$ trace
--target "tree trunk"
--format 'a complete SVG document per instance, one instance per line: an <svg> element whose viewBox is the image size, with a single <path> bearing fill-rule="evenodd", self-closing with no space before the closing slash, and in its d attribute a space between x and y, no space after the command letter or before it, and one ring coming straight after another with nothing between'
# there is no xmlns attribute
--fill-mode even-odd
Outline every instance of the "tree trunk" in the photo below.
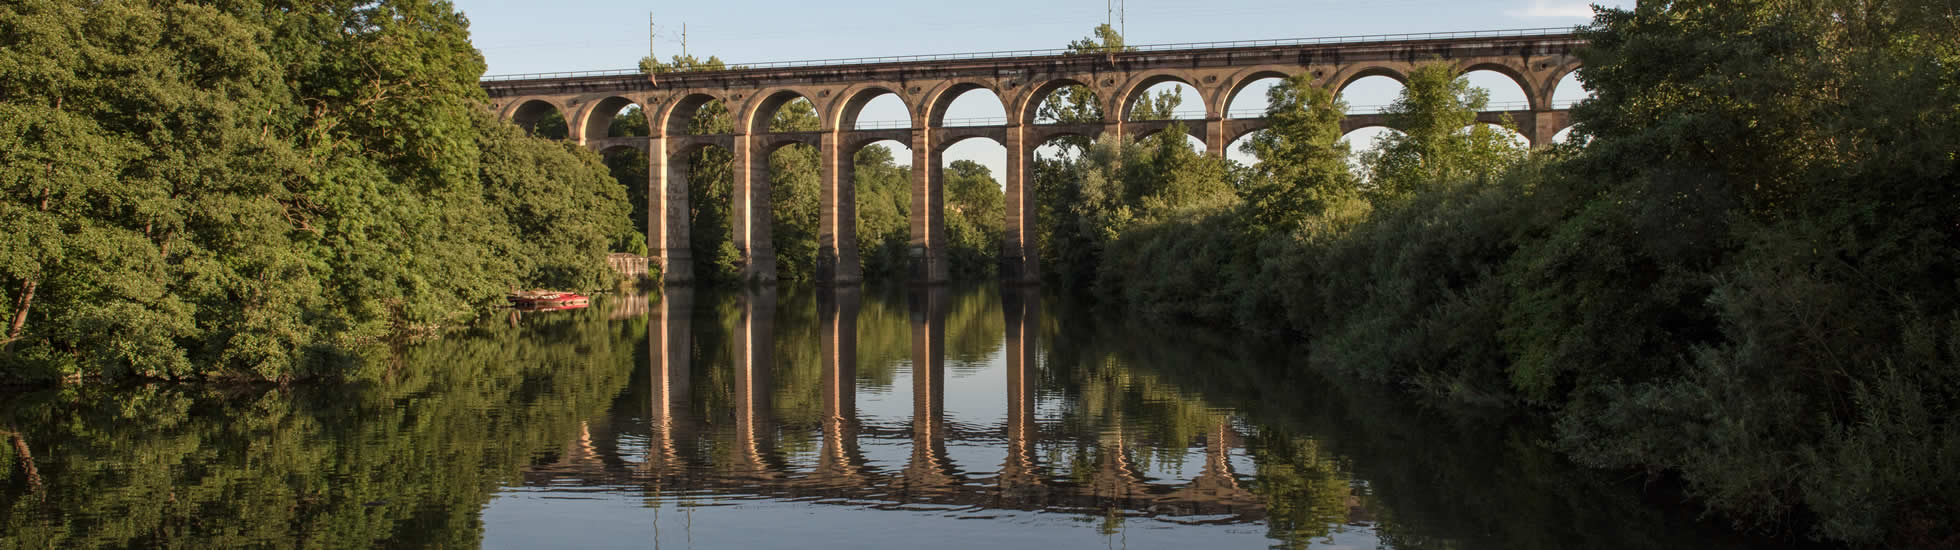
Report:
<svg viewBox="0 0 1960 550"><path fill-rule="evenodd" d="M14 319L10 322L8 334L5 340L0 340L0 345L9 344L19 339L25 323L38 283L34 278L28 278L22 282L21 293L16 304ZM48 209L52 190L44 187L42 198L39 205L39 210L45 213ZM51 162L48 168L49 172L53 171ZM57 108L60 104L58 99Z"/></svg>
<svg viewBox="0 0 1960 550"><path fill-rule="evenodd" d="M38 490L41 486L41 479L29 448L23 435L17 433L12 436L15 451L26 474L28 483L31 488Z"/></svg>
<svg viewBox="0 0 1960 550"><path fill-rule="evenodd" d="M23 282L20 296L17 302L14 318L11 320L8 337L9 342L19 339L25 323L37 286L37 282L33 280L28 280Z"/></svg>

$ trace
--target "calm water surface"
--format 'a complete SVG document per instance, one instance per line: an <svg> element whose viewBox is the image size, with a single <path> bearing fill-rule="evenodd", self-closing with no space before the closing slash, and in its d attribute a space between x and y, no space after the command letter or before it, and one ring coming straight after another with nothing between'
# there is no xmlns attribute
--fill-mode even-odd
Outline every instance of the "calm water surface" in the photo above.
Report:
<svg viewBox="0 0 1960 550"><path fill-rule="evenodd" d="M0 460L0 549L113 547L858 548L1689 548L1734 547L1723 535L1643 496L1638 479L1582 472L1560 461L1514 420L1418 410L1403 396L1323 379L1292 365L1285 353L1194 327L1145 327L1082 313L1030 292L985 288L868 290L723 293L672 291L661 297L615 297L587 310L528 315L394 353L351 383L282 388L163 385L0 394L0 434L12 447Z"/></svg>

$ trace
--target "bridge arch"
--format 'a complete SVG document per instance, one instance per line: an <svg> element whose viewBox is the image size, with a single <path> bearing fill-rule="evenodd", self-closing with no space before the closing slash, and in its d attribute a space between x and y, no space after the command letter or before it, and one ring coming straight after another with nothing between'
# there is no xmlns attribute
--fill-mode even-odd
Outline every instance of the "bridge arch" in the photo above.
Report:
<svg viewBox="0 0 1960 550"><path fill-rule="evenodd" d="M1494 73L1507 79L1514 85L1518 93L1522 94L1528 110L1540 110L1546 107L1541 104L1541 94L1532 92L1536 87L1523 69L1506 62L1472 62L1457 63L1459 77L1469 77L1476 73L1485 72ZM1501 107L1500 93L1506 90L1486 87L1490 94L1493 107ZM1511 110L1494 108L1486 110Z"/></svg>
<svg viewBox="0 0 1960 550"><path fill-rule="evenodd" d="M1050 80L1028 87L1027 91L1008 113L1018 124L1052 124L1056 121L1041 121L1036 118L1041 106L1063 89L1072 86L1079 86L1088 90L1097 99L1096 104L1103 113L1104 120L1108 119L1110 108L1107 104L1108 94L1095 86L1075 79L1063 77Z"/></svg>
<svg viewBox="0 0 1960 550"><path fill-rule="evenodd" d="M888 96L894 97L903 105L912 126L917 127L917 110L911 107L904 95L895 90L881 85L871 84L860 84L848 88L838 95L838 99L832 103L834 112L827 114L824 119L836 123L824 125L824 131L854 131L865 108L875 100Z"/></svg>
<svg viewBox="0 0 1960 550"><path fill-rule="evenodd" d="M1551 143L1560 144L1571 142L1574 137L1580 137L1580 145L1584 145L1586 141L1583 136L1576 133L1579 125L1569 125L1555 133L1550 139Z"/></svg>
<svg viewBox="0 0 1960 550"><path fill-rule="evenodd" d="M773 133L770 126L781 109L800 99L809 103L817 118L817 126L810 131L830 126L825 119L825 109L812 98L817 96L798 89L788 88L780 88L760 92L750 99L737 121L744 121L736 127L743 129L750 135Z"/></svg>
<svg viewBox="0 0 1960 550"><path fill-rule="evenodd" d="M1225 121L1222 136L1225 143L1230 144L1270 127L1270 121L1264 117L1253 119L1238 119Z"/></svg>
<svg viewBox="0 0 1960 550"><path fill-rule="evenodd" d="M1015 123L998 87L980 80L962 79L948 81L937 85L927 93L921 105L927 107L921 112L915 111L923 120L927 122L928 127L935 128L944 127L947 112L957 100L969 93L978 90L984 90L993 95L1001 103L1002 113L1010 115L1009 125Z"/></svg>
<svg viewBox="0 0 1960 550"><path fill-rule="evenodd" d="M679 95L667 102L658 119L663 135L671 137L680 136L697 135L691 128L704 107L719 102L725 107L728 103L718 96L697 92Z"/></svg>
<svg viewBox="0 0 1960 550"><path fill-rule="evenodd" d="M1193 129L1187 125L1182 135L1186 143L1192 145L1194 151L1202 155L1209 153L1209 147L1200 136L1193 134ZM1159 126L1148 126L1141 129L1132 134L1132 138L1139 142L1164 133L1170 129L1173 125L1167 124Z"/></svg>
<svg viewBox="0 0 1960 550"><path fill-rule="evenodd" d="M1342 140L1354 136L1359 132L1366 130L1383 130L1401 133L1401 130L1393 127L1384 122L1375 121L1361 122L1356 122L1351 120L1342 124Z"/></svg>
<svg viewBox="0 0 1960 550"><path fill-rule="evenodd" d="M606 97L595 102L590 102L580 118L584 139L591 140L612 137L646 137L654 127L650 110L646 108L645 102L624 96L616 95ZM629 135L614 136L612 130L613 121L626 110L635 106L640 107L640 113L648 133L637 136Z"/></svg>
<svg viewBox="0 0 1960 550"><path fill-rule="evenodd" d="M1224 158L1245 166L1254 166L1262 161L1258 156L1247 149L1257 131L1251 131L1238 136L1227 142Z"/></svg>
<svg viewBox="0 0 1960 550"><path fill-rule="evenodd" d="M1362 79L1379 76L1391 79L1406 86L1408 79L1403 69L1399 67L1392 67L1385 65L1372 65L1350 70L1335 76L1332 81L1336 84L1330 89L1337 98L1353 84Z"/></svg>
<svg viewBox="0 0 1960 550"><path fill-rule="evenodd" d="M1580 98L1592 96L1592 92L1585 88L1580 71L1581 67L1577 62L1571 62L1548 74L1547 80L1542 91L1543 97L1547 98L1547 108L1561 109L1570 107L1557 105L1560 101L1566 99L1567 91L1571 92L1571 100L1575 102Z"/></svg>
<svg viewBox="0 0 1960 550"><path fill-rule="evenodd" d="M1218 114L1211 106L1210 97L1195 83L1200 80L1178 72L1151 72L1141 74L1124 83L1118 92L1120 109L1118 116L1120 120L1131 121L1139 102L1149 100L1151 88L1167 83L1181 84L1180 90L1191 92L1193 97L1183 98L1187 101L1196 104L1204 111L1204 118L1210 118Z"/></svg>
<svg viewBox="0 0 1960 550"><path fill-rule="evenodd" d="M1339 142L1346 143L1349 149L1348 161L1355 174L1365 179L1367 175L1361 163L1365 155L1377 149L1377 143L1381 136L1388 134L1403 134L1399 130L1384 124L1374 123L1369 123L1350 127L1344 126Z"/></svg>
<svg viewBox="0 0 1960 550"><path fill-rule="evenodd" d="M1264 67L1243 70L1232 76L1214 100L1215 104L1211 111L1225 118L1233 118L1234 107L1240 104L1240 95L1259 82L1271 79L1288 79L1292 74L1274 68ZM1316 70L1317 80L1325 70Z"/></svg>
<svg viewBox="0 0 1960 550"><path fill-rule="evenodd" d="M643 142L637 142L635 143L616 143L608 145L596 152L603 157L618 154L624 154L630 152L636 152L643 155L647 154L647 145Z"/></svg>
<svg viewBox="0 0 1960 550"><path fill-rule="evenodd" d="M811 147L821 147L820 139L816 136L799 133L776 133L757 138L757 158L766 159L777 150L794 145L805 145Z"/></svg>
<svg viewBox="0 0 1960 550"><path fill-rule="evenodd" d="M1037 56L989 58L984 69L971 65L905 61L819 66L787 66L767 71L749 71L731 81L733 73L687 72L660 75L659 88L648 88L645 80L597 74L546 78L491 78L481 82L493 102L486 107L514 122L537 122L531 115L554 113L567 120L566 133L592 149L615 155L614 146L639 141L658 152L653 169L673 150L719 146L744 161L739 178L746 192L767 191L750 170L765 162L769 149L814 141L822 150L822 184L836 189L843 167L868 143L890 139L921 149L908 156L923 170L935 163L934 152L964 143L952 139L984 133L1014 149L1007 166L994 172L1022 184L1031 179L1034 151L1057 139L1081 139L1116 131L1150 137L1161 125L1131 122L1140 99L1170 80L1197 90L1180 108L1204 108L1206 122L1186 122L1193 137L1201 136L1212 155L1228 154L1267 121L1232 117L1236 103L1270 79L1305 73L1318 85L1360 103L1385 103L1394 96L1359 99L1359 94L1376 81L1401 83L1412 67L1430 55L1460 71L1497 68L1509 81L1522 83L1535 111L1508 113L1527 137L1545 141L1571 124L1556 90L1580 64L1573 53L1584 46L1584 37L1549 30L1541 35L1436 39L1388 48L1376 43L1269 44L1056 57ZM782 132L793 136L749 135L771 121L770 97L786 90L812 103L819 132ZM1025 126L1066 86L1080 86L1101 116L1084 118L1080 124ZM613 138L607 114L625 106L621 102L636 102L648 111L649 132L665 140ZM982 127L943 127L961 117L994 115L969 108L976 99L962 96L983 88L991 93L1007 123L965 121ZM697 115L712 106L713 125L698 125ZM1356 114L1354 123L1379 122L1382 117ZM1502 113L1488 113L1479 119L1498 119ZM930 175L921 175L921 186L930 186ZM1242 117L1259 115L1256 104ZM868 118L892 123L867 125Z"/></svg>
<svg viewBox="0 0 1960 550"><path fill-rule="evenodd" d="M1476 121L1458 131L1467 135L1479 130L1486 131L1505 138L1517 145L1522 149L1527 149L1541 144L1532 143L1531 137L1515 127L1508 127L1501 124L1482 121Z"/></svg>
<svg viewBox="0 0 1960 550"><path fill-rule="evenodd" d="M983 140L1004 148L1004 144L997 136L991 135L991 132L983 133L979 132L971 133L960 132L950 134L942 140L936 140L932 143L934 158L942 158L950 150L956 146L964 144L971 146L975 140Z"/></svg>
<svg viewBox="0 0 1960 550"><path fill-rule="evenodd" d="M721 183L706 184L697 189L694 183L694 159L726 158L733 156L732 144L726 136L697 137L681 136L670 141L668 149L659 153L666 156L665 173L656 180L663 183L649 202L649 249L661 255L662 267L672 281L691 282L696 280L693 264L696 245L701 244L706 255L700 259L711 264L724 259L716 257L719 249L710 243L732 242L737 231L733 221L735 206L732 186ZM705 226L698 217L725 206L727 211L706 220L714 222L715 226ZM696 234L704 229L711 233L699 236L710 240L696 243Z"/></svg>
<svg viewBox="0 0 1960 550"><path fill-rule="evenodd" d="M1358 116L1376 116L1384 112L1407 92L1406 80L1386 74L1371 74L1350 80L1341 89L1334 91L1334 99L1344 106L1346 116L1350 118Z"/></svg>
<svg viewBox="0 0 1960 550"><path fill-rule="evenodd" d="M1062 128L1044 129L1031 131L1028 136L1028 141L1031 145L1031 150L1039 150L1059 140L1068 139L1075 139L1085 141L1092 140L1099 136L1088 134L1075 128L1063 127Z"/></svg>
<svg viewBox="0 0 1960 550"><path fill-rule="evenodd" d="M909 153L910 143L889 136L878 134L850 134L847 140L840 140L838 144L840 151L839 159L853 159L858 152L871 145L889 142L901 146ZM910 161L912 157L909 155L894 160Z"/></svg>
<svg viewBox="0 0 1960 550"><path fill-rule="evenodd" d="M513 106L506 117L529 133L535 133L538 129L538 124L555 114L562 120L566 109L561 102L539 98L531 98L512 102ZM559 140L570 136L559 136Z"/></svg>

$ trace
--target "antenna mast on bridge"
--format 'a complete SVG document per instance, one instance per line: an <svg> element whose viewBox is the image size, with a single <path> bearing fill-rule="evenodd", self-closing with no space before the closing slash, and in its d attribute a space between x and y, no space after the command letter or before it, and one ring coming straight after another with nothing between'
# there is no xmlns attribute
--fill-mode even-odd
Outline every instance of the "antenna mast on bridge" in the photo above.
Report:
<svg viewBox="0 0 1960 550"><path fill-rule="evenodd" d="M658 57L656 49L657 39L659 32L654 13L649 11L648 41L649 39L649 57L657 59ZM688 56L688 36L687 23L683 22L681 31L679 37L679 44L681 48L683 57Z"/></svg>
<svg viewBox="0 0 1960 550"><path fill-rule="evenodd" d="M1106 25L1111 27L1116 30L1118 35L1120 36L1126 33L1126 4L1125 0L1106 0Z"/></svg>

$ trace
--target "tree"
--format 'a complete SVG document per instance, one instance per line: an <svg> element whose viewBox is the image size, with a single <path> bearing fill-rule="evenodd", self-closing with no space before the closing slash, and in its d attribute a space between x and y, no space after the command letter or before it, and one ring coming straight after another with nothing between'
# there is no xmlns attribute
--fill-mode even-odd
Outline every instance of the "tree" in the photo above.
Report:
<svg viewBox="0 0 1960 550"><path fill-rule="evenodd" d="M704 60L691 55L675 55L667 62L661 62L652 56L643 57L638 65L642 73L655 74L674 72L707 71L725 70L729 68L719 57L711 56Z"/></svg>
<svg viewBox="0 0 1960 550"><path fill-rule="evenodd" d="M619 185L630 208L631 233L622 235L625 241L614 243L612 248L617 251L644 255L648 253L646 232L649 228L649 159L646 154L636 149L623 148L606 151L602 155L602 160L612 177Z"/></svg>
<svg viewBox="0 0 1960 550"><path fill-rule="evenodd" d="M1960 41L1952 27L1952 5L1936 2L1744 2L1641 2L1631 10L1602 10L1590 31L1581 74L1596 95L1572 113L1592 142L1567 168L1572 176L1540 190L1563 217L1546 243L1521 250L1510 278L1521 297L1507 310L1506 342L1519 360L1514 377L1534 396L1563 404L1561 436L1583 464L1679 471L1695 495L1747 526L1783 525L1793 517L1815 517L1813 536L1864 546L1935 547L1952 544L1960 477L1936 467L1953 448L1960 297L1951 283L1960 268L1960 197L1952 144L1960 140ZM1653 417L1681 420L1652 426Z"/></svg>
<svg viewBox="0 0 1960 550"><path fill-rule="evenodd" d="M958 160L949 164L945 170L946 222L951 271L955 276L976 278L994 275L997 270L996 260L1003 239L1005 212L1004 196L1001 185L986 166L967 160Z"/></svg>
<svg viewBox="0 0 1960 550"><path fill-rule="evenodd" d="M1068 85L1057 90L1038 107L1036 117L1038 121L1064 124L1101 122L1103 118L1102 105L1093 90L1084 85ZM1127 51L1122 38L1111 26L1104 24L1096 27L1091 36L1069 43L1066 49L1071 54L1108 54Z"/></svg>
<svg viewBox="0 0 1960 550"><path fill-rule="evenodd" d="M552 140L565 140L570 138L570 127L563 115L553 108L531 125L529 135Z"/></svg>
<svg viewBox="0 0 1960 550"><path fill-rule="evenodd" d="M469 43L465 20L447 2L332 2L295 11L242 4L215 6L114 1L72 5L34 1L0 7L0 70L12 75L0 84L0 164L9 167L0 182L2 314L8 319L0 360L10 377L40 379L80 375L289 379L343 372L356 350L392 335L413 335L469 319L511 286L533 282L510 261L520 235L501 210L549 206L518 196L492 206L485 192L479 139L486 135L481 57ZM567 238L615 239L608 227L576 224L535 228L533 235L564 231ZM569 180L543 179L575 194L593 181L588 171ZM578 157L557 144L541 161Z"/></svg>
<svg viewBox="0 0 1960 550"><path fill-rule="evenodd" d="M1222 158L1200 154L1190 143L1185 125L1179 122L1140 141L1141 148L1149 157L1143 162L1134 165L1141 170L1128 178L1128 201L1142 217L1160 218L1176 211L1215 210L1238 202L1236 192L1227 180L1225 163Z"/></svg>
<svg viewBox="0 0 1960 550"><path fill-rule="evenodd" d="M606 253L639 236L633 225L627 194L597 155L578 145L519 135L510 124L494 120L486 113L479 136L484 194L489 204L500 205L505 222L514 232L507 257L517 268L517 279L552 288L605 288L613 284L613 273L604 261Z"/></svg>
<svg viewBox="0 0 1960 550"><path fill-rule="evenodd" d="M896 166L892 150L884 146L873 144L860 149L854 159L858 252L866 278L900 278L908 275L910 228L909 223L911 168Z"/></svg>
<svg viewBox="0 0 1960 550"><path fill-rule="evenodd" d="M1525 149L1511 140L1510 133L1476 121L1477 113L1486 109L1489 91L1473 87L1447 63L1428 63L1410 72L1402 94L1383 114L1389 126L1400 131L1382 134L1375 149L1364 156L1370 192L1378 200L1402 200L1426 187L1458 182L1489 179L1524 157ZM1508 123L1501 128L1512 130Z"/></svg>
<svg viewBox="0 0 1960 550"><path fill-rule="evenodd" d="M791 281L807 281L814 277L817 257L820 210L819 151L814 147L802 144L791 144L775 151L769 156L772 233L778 278ZM799 98L782 106L770 121L771 132L815 132L820 126L816 111L809 101Z"/></svg>
<svg viewBox="0 0 1960 550"><path fill-rule="evenodd" d="M1105 246L1131 224L1137 215L1127 200L1126 174L1134 174L1140 169L1131 167L1131 163L1146 161L1146 155L1136 141L1106 136L1093 142L1077 157L1066 159L1038 159L1035 164L1037 220L1042 224L1042 266L1065 287L1086 287L1093 281Z"/></svg>
<svg viewBox="0 0 1960 550"><path fill-rule="evenodd" d="M1288 78L1268 90L1269 105L1267 111L1269 127L1254 134L1242 150L1260 159L1243 191L1254 233L1297 229L1308 217L1324 213L1330 204L1355 198L1361 189L1348 164L1349 148L1342 140L1341 123L1347 107L1330 92L1316 84L1310 75L1300 74Z"/></svg>

